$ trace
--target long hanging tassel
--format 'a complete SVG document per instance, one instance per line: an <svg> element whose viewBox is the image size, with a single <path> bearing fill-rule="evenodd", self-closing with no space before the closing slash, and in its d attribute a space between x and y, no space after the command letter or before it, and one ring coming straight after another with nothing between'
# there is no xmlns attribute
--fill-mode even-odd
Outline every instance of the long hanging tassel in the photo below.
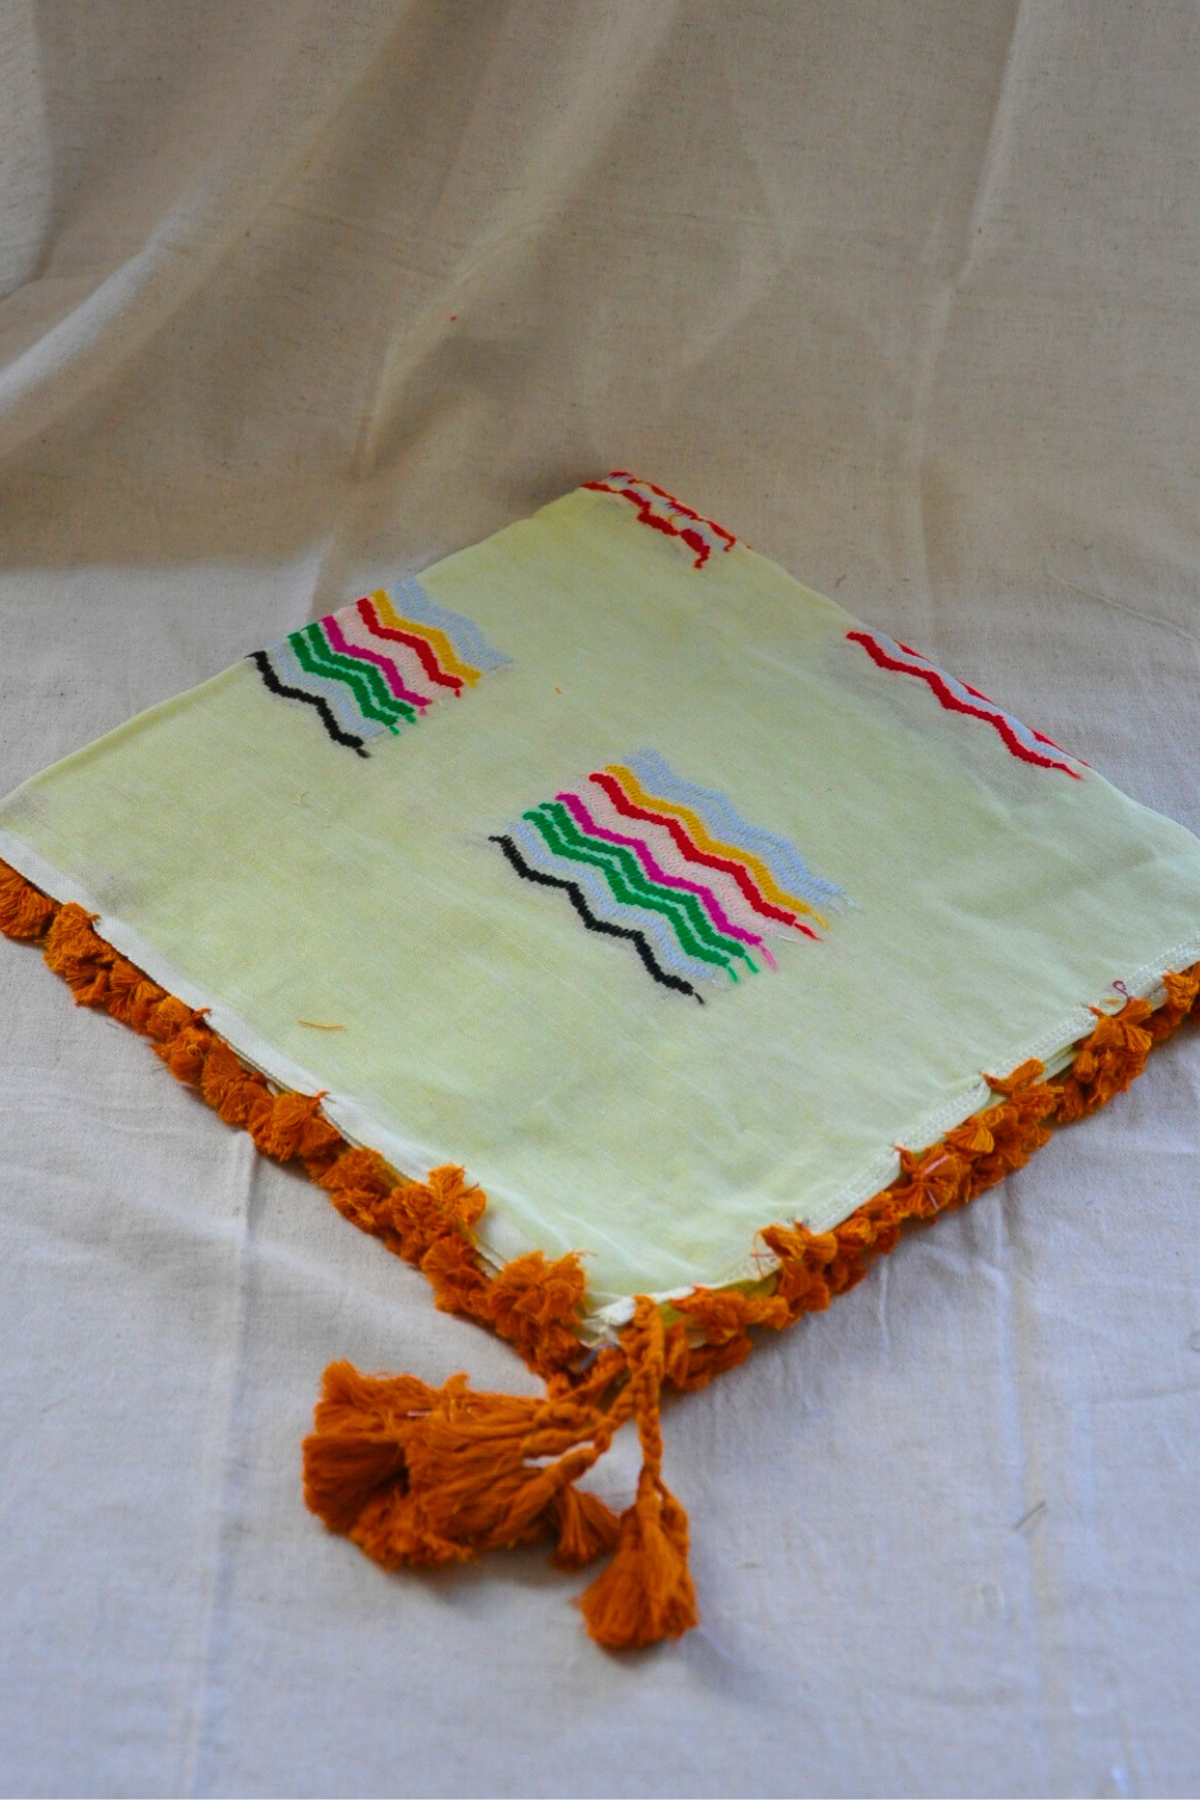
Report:
<svg viewBox="0 0 1200 1800"><path fill-rule="evenodd" d="M633 1323L622 1336L631 1371L630 1384L643 1458L635 1501L621 1518L619 1542L611 1564L583 1594L580 1604L591 1637L609 1649L639 1648L680 1635L699 1622L688 1562L688 1516L663 1483L661 1469L663 1450L660 1419L661 1388L665 1369L665 1336L662 1318L653 1300L638 1298Z"/></svg>
<svg viewBox="0 0 1200 1800"><path fill-rule="evenodd" d="M663 1319L653 1301L641 1297L619 1347L603 1351L582 1378L552 1377L542 1399L470 1392L461 1374L436 1390L411 1376L366 1377L344 1362L327 1368L313 1433L304 1444L305 1497L312 1511L386 1568L426 1567L472 1559L484 1551L555 1537L557 1566L575 1569L614 1551L611 1565L580 1601L589 1633L608 1648L633 1648L678 1636L697 1621L695 1598L687 1565L687 1515L661 1481L660 1395L666 1369ZM635 1501L619 1521L600 1498L575 1486L629 1419L636 1418L643 1457Z"/></svg>
<svg viewBox="0 0 1200 1800"><path fill-rule="evenodd" d="M610 1549L618 1534L617 1519L597 1496L579 1493L573 1485L607 1449L616 1430L632 1415L632 1399L622 1353L611 1349L573 1389L555 1377L541 1399L471 1392L461 1374L436 1390L410 1376L365 1377L344 1361L327 1368L313 1433L304 1444L305 1497L310 1508L386 1568L427 1567L553 1536L558 1544L555 1560L569 1567L580 1567Z"/></svg>

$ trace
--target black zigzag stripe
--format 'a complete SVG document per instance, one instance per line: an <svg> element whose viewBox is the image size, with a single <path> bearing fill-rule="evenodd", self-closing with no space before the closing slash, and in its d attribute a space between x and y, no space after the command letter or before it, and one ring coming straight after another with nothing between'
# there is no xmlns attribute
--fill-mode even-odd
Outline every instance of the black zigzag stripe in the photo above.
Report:
<svg viewBox="0 0 1200 1800"><path fill-rule="evenodd" d="M513 840L506 836L492 836L489 841L497 843L517 873L527 880L565 891L582 922L591 930L631 941L647 970L660 984L690 996L703 1005L704 999L691 984L663 969L654 956L645 935L636 929L619 927L596 917L590 911L580 887L571 880L553 877L527 864Z"/></svg>
<svg viewBox="0 0 1200 1800"><path fill-rule="evenodd" d="M265 685L278 696L311 704L318 712L327 734L335 741L353 749L360 757L369 756L362 739L341 729L328 703L321 697L291 686L280 680L266 651L255 651L248 657L256 666Z"/></svg>

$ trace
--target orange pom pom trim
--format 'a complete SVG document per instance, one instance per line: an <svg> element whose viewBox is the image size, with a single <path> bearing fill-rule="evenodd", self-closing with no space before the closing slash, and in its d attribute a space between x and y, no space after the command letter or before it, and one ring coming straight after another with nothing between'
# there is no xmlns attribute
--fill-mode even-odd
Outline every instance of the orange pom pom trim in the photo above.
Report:
<svg viewBox="0 0 1200 1800"><path fill-rule="evenodd" d="M607 1554L612 1560L579 1601L590 1635L609 1649L634 1648L678 1636L696 1623L686 1513L662 1481L661 1395L665 1387L694 1391L750 1355L755 1328L783 1329L858 1284L875 1257L892 1252L905 1228L969 1203L1027 1162L1057 1127L1089 1115L1132 1084L1154 1047L1173 1035L1198 1006L1200 966L1164 974L1161 1005L1131 997L1117 1014L1102 1013L1063 1074L1049 1080L1036 1060L989 1082L996 1100L922 1152L902 1151L899 1177L828 1233L770 1224L759 1234L777 1266L750 1291L698 1288L663 1309L641 1296L617 1344L591 1353L580 1336L586 1282L579 1257L522 1256L495 1271L481 1257L473 1234L487 1197L454 1166L433 1170L424 1182L404 1180L373 1152L351 1146L321 1113L320 1098L281 1091L240 1059L197 1013L160 987L95 933L91 916L75 903L59 904L0 861L0 933L42 946L46 963L70 985L78 1004L101 1008L151 1039L157 1055L228 1123L247 1129L259 1150L283 1162L300 1162L345 1217L427 1275L439 1307L491 1327L546 1381L540 1399L473 1393L460 1374L437 1390L410 1376L364 1376L344 1362L329 1366L304 1454L305 1498L313 1512L387 1568L425 1567L549 1537L557 1566L576 1570ZM620 1518L578 1483L630 1419L637 1423L643 1462L633 1503Z"/></svg>

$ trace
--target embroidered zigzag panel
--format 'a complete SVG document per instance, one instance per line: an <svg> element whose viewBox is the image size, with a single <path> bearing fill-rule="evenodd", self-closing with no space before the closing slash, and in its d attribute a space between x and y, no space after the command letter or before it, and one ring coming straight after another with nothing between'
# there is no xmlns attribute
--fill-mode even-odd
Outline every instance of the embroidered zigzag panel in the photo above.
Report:
<svg viewBox="0 0 1200 1800"><path fill-rule="evenodd" d="M1028 727L977 690L942 671L915 650L893 640L880 631L863 628L848 631L847 638L861 646L880 669L917 678L927 684L943 708L981 720L994 729L1012 756L1040 767L1058 769L1077 780L1082 779L1073 757L1047 736Z"/></svg>
<svg viewBox="0 0 1200 1800"><path fill-rule="evenodd" d="M439 698L460 697L464 689L510 660L492 647L474 622L433 602L415 579L408 579L390 594L381 589L295 631L280 642L250 656L266 686L277 696L309 706L332 740L365 757L369 739L415 723Z"/></svg>
<svg viewBox="0 0 1200 1800"><path fill-rule="evenodd" d="M614 471L603 479L584 483L588 490L615 495L636 505L638 521L670 537L677 538L693 552L695 569L701 569L716 549L727 552L737 543L736 538L722 526L698 514L665 490L626 471Z"/></svg>
<svg viewBox="0 0 1200 1800"><path fill-rule="evenodd" d="M828 923L820 908L839 911L846 901L841 888L812 874L795 846L781 835L747 823L724 795L680 779L662 757L650 751L590 773L584 781L527 811L493 839L517 874L529 882L561 890L587 929L627 941L655 982L703 1003L700 986L727 977L734 981L778 965L767 939L816 938Z"/></svg>

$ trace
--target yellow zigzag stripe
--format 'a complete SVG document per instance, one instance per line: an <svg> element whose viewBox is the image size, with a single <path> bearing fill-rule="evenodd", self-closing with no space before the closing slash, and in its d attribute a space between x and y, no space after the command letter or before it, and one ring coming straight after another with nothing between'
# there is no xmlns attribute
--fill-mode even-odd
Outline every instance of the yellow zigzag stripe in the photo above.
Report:
<svg viewBox="0 0 1200 1800"><path fill-rule="evenodd" d="M479 681L481 672L459 658L450 639L440 628L413 621L397 614L385 590L377 590L370 596L382 622L391 629L403 630L422 637L430 643L444 671L457 676L473 686Z"/></svg>
<svg viewBox="0 0 1200 1800"><path fill-rule="evenodd" d="M781 889L764 863L752 853L712 838L697 813L685 805L648 793L630 770L622 765L607 765L607 772L617 779L636 803L651 809L673 815L687 826L698 848L712 854L738 861L754 875L765 898L797 913L811 916L821 927L827 927L827 921L805 901Z"/></svg>

